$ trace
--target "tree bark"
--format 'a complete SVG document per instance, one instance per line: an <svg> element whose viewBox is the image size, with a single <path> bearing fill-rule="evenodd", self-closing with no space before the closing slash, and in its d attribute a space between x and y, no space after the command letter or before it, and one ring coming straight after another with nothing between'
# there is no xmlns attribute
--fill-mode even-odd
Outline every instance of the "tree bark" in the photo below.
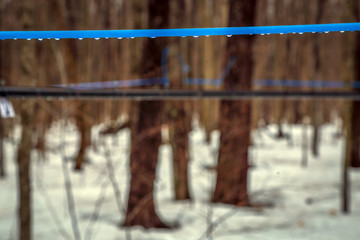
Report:
<svg viewBox="0 0 360 240"><path fill-rule="evenodd" d="M20 239L24 240L27 239L31 239L31 190L30 167L30 155L32 144L32 129L32 118L33 116L32 111L33 105L32 100L27 100L27 102L22 104L21 117L22 128L23 127L20 145L19 145L17 161L18 163L18 181L20 194L19 195L19 209Z"/></svg>
<svg viewBox="0 0 360 240"><path fill-rule="evenodd" d="M222 38L214 36L210 37L196 39L194 40L200 44L199 54L200 52L200 77L203 77L205 79L215 79L219 78L221 65L220 61L224 59L219 56L216 56L217 51L221 50L220 51L224 52L225 48L221 43ZM220 104L219 100L215 99L202 99L200 102L200 119L201 123L204 128L206 136L205 140L210 145L212 131L216 130L218 126L219 122L219 110ZM200 16L200 27L214 27L214 22L216 18L220 18L220 16L215 14L215 7L208 0L198 0L198 8L200 11L196 14ZM218 86L205 85L200 87L205 90L211 90L218 89ZM220 5L221 2L222 1L218 0L216 5ZM217 25L223 26L221 23ZM221 6L216 6L218 9Z"/></svg>
<svg viewBox="0 0 360 240"><path fill-rule="evenodd" d="M357 117L358 111L353 107L356 107L356 101L345 103L344 120L344 124L346 136L346 146L344 159L342 169L342 177L341 194L342 200L341 204L342 212L346 214L350 213L351 209L351 184L349 171L349 167L354 165L356 168L356 158L353 160L354 152L358 151L359 145L355 146L356 139L360 136L357 133L357 125L359 125L360 121ZM354 36L354 47L353 53L349 51L350 54L355 54L351 57L353 57L353 74L352 78L356 80L360 76L360 71L358 67L360 63L360 43L358 42L360 39L360 34L356 32ZM357 21L360 19L360 10L359 1L354 0L347 1L348 6L348 13L351 13L345 16L348 18L351 18ZM344 44L348 45L347 40ZM359 158L359 155L356 156ZM348 55L345 57L349 57Z"/></svg>
<svg viewBox="0 0 360 240"><path fill-rule="evenodd" d="M181 200L190 199L188 179L188 173L189 151L188 144L189 146L188 138L188 134L191 129L191 120L189 110L183 106L187 103L180 102L176 102L172 104L172 109L170 110L171 118L171 122L170 139L172 148L173 156L174 183L175 197L176 200Z"/></svg>
<svg viewBox="0 0 360 240"><path fill-rule="evenodd" d="M351 134L351 140L350 138L351 144L350 155L350 166L356 168L360 168L360 101L358 100L357 100L352 102L352 108L350 122L351 120L351 131L347 134ZM360 78L360 34L357 32L355 32L355 50L354 55L355 53L354 60L354 79L358 81ZM360 20L360 16L358 16L356 20ZM356 91L360 91L358 88Z"/></svg>
<svg viewBox="0 0 360 240"><path fill-rule="evenodd" d="M346 160L349 166L356 168L360 168L360 111L357 109L360 109L360 101L357 100L347 103L351 106L347 106L348 110L345 116L345 125L347 137L346 142L347 146L346 151ZM351 80L349 81L351 87L352 82L353 81L358 81L360 74L360 35L358 32L354 32L354 38L352 42L354 48L348 49L348 54L353 54L352 57L352 75L350 76ZM360 6L359 1L355 0L347 0L347 14L345 17L346 20L356 21L360 21ZM350 90L355 91L360 91L359 89L352 89L350 86ZM349 42L344 42L348 47ZM345 57L349 57L348 55Z"/></svg>
<svg viewBox="0 0 360 240"><path fill-rule="evenodd" d="M290 41L288 36L285 35L280 37L276 38L275 50L274 59L274 70L273 78L283 80L287 78L287 71L289 63L288 61L290 52ZM284 138L285 136L284 131L283 133L282 123L285 117L286 109L286 104L284 99L273 100L274 109L275 113L275 120L278 127L278 131L277 138ZM274 19L274 24L280 24L287 19L287 14L288 9L287 4L283 1L277 1L274 7L276 9L276 13L278 17ZM284 87L276 87L277 90L284 90Z"/></svg>
<svg viewBox="0 0 360 240"><path fill-rule="evenodd" d="M153 194L158 156L158 150L161 144L161 133L162 115L164 104L162 101L142 101L138 103L138 110L137 119L132 124L132 137L130 163L131 178L130 183L130 190L124 226L132 226L139 225L148 228L165 228L166 226L157 215L155 210ZM149 38L145 40L142 63L141 78L161 77L161 62L162 50L167 44L167 38L151 39ZM169 0L160 1L150 0L148 3L148 14L149 28L168 28L169 16Z"/></svg>
<svg viewBox="0 0 360 240"><path fill-rule="evenodd" d="M315 157L319 156L319 142L320 128L319 130L320 125L319 121L316 119L319 117L315 116L315 118L313 124L312 123L313 129L312 147L312 153ZM315 112L313 114L317 115L319 114ZM316 104L314 104L318 106L320 105ZM316 109L315 110L316 112Z"/></svg>
<svg viewBox="0 0 360 240"><path fill-rule="evenodd" d="M344 159L342 167L342 176L341 195L342 199L341 205L341 209L343 213L347 214L350 212L351 196L350 197L351 189L351 183L349 173L349 168L351 164L351 153L352 145L351 136L352 138L351 129L351 114L353 111L352 107L352 103L347 103L345 106L345 122L349 124L345 124L346 140L346 147Z"/></svg>
<svg viewBox="0 0 360 240"><path fill-rule="evenodd" d="M312 145L311 150L312 148L312 153L315 157L319 156L319 146L320 132L320 128L322 120L323 110L322 103L320 100L316 100L312 106L312 124L313 128ZM320 80L321 59L320 52L320 41L318 36L314 35L312 40L313 42L313 50L312 48L314 59L314 69L313 80ZM316 5L317 5L316 14L316 24L320 24L322 18L324 6L327 2L324 0L317 0Z"/></svg>
<svg viewBox="0 0 360 240"><path fill-rule="evenodd" d="M79 150L77 155L74 160L75 164L73 169L79 171L83 169L83 164L85 161L85 154L86 148L90 143L90 135L91 125L87 116L87 102L76 102L74 104L75 112L75 116L74 116L77 128L80 133L79 146ZM86 42L83 42L81 48L78 44L78 39L66 39L65 54L65 59L68 79L66 80L71 83L76 83L80 82L80 78L85 79L86 77L86 70L82 69L85 73L85 74L81 74L81 70L79 70L82 66L79 62L85 51L83 51L85 46ZM66 26L67 29L71 30L76 29L80 27L84 21L84 11L78 11L85 5L85 1L77 1L65 0L65 7L66 13L62 12L61 14L61 18L67 21L63 21L61 25Z"/></svg>
<svg viewBox="0 0 360 240"><path fill-rule="evenodd" d="M188 174L189 150L188 145L188 134L191 130L191 122L190 101L171 101L166 103L166 110L169 123L170 143L172 148L173 162L173 170L174 184L175 200L183 200L190 199L188 180L189 175ZM169 48L169 74L170 88L175 89L181 89L185 87L182 83L187 76L187 73L182 72L178 57L188 49L187 43L188 39L176 38L170 39ZM170 20L171 28L181 28L189 26L183 21L185 14L186 4L185 0L177 0L171 2L170 7L171 15Z"/></svg>
<svg viewBox="0 0 360 240"><path fill-rule="evenodd" d="M23 240L31 239L31 190L30 167L30 156L32 145L32 139L33 115L34 105L33 100L25 100L21 105L20 113L21 117L22 131L21 140L19 146L17 158L18 168L19 206L19 229L20 231L19 238ZM35 43L32 41L26 41L21 45L20 54L21 52L20 61L21 80L19 84L23 86L34 84L35 74ZM34 24L33 25L34 17L34 0L29 0L27 1L23 1L21 7L22 30L33 30Z"/></svg>
<svg viewBox="0 0 360 240"><path fill-rule="evenodd" d="M4 137L3 130L3 121L1 117L0 118L0 178L5 178L6 174L5 169L4 157L3 150L3 135ZM3 41L1 41L0 44L0 81L2 81L3 81L3 72L2 72L4 67L3 64ZM4 10L0 6L0 30L3 30L2 25L3 27L3 22L2 15ZM3 84L0 82L0 86L1 85Z"/></svg>
<svg viewBox="0 0 360 240"><path fill-rule="evenodd" d="M251 114L250 101L233 101L221 100L220 130L221 132L219 156L217 170L217 180L214 194L213 201L241 206L249 205L247 189L248 157L248 148L250 141L250 118ZM228 39L227 46L228 60L231 55L237 58L234 66L226 77L224 83L225 89L250 89L253 69L253 56L252 49L254 41L253 36L235 36ZM254 26L256 1L242 1L230 0L229 4L229 26Z"/></svg>
<svg viewBox="0 0 360 240"><path fill-rule="evenodd" d="M360 109L360 101L354 101L353 103L351 121L352 128L350 134L352 135L351 138L352 143L351 152L351 156L350 154L351 161L350 163L351 167L356 168L360 168Z"/></svg>
<svg viewBox="0 0 360 240"><path fill-rule="evenodd" d="M76 122L80 135L80 141L79 150L77 155L75 159L75 165L74 169L78 171L82 170L83 164L85 160L86 149L91 143L91 125L89 121L89 118L86 117L87 109L87 105L86 103L82 103L78 108L78 112L76 116Z"/></svg>

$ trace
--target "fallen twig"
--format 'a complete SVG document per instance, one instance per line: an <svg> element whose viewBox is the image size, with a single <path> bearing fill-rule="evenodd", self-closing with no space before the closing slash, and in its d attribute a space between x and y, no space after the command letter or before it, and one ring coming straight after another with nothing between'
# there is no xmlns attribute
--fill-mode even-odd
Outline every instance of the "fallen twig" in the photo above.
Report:
<svg viewBox="0 0 360 240"><path fill-rule="evenodd" d="M89 239L90 240L92 236L92 230L98 219L102 205L106 197L106 194L108 182L104 181L102 185L101 186L101 191L97 200L96 201L93 212L91 217L87 228L85 232L85 239Z"/></svg>
<svg viewBox="0 0 360 240"><path fill-rule="evenodd" d="M50 199L47 193L46 189L43 185L39 178L38 174L36 174L36 184L39 191L40 192L43 199L47 208L51 215L57 228L57 229L61 236L62 235L64 239L71 239L71 237L69 233L67 232L62 224L60 219L55 208Z"/></svg>
<svg viewBox="0 0 360 240"><path fill-rule="evenodd" d="M74 237L76 240L80 240L81 238L76 212L74 199L72 190L72 186L66 160L65 148L64 144L60 149L61 158L63 174L64 178L64 183L66 191L68 206L68 210L70 214L71 218L73 233L74 233ZM63 135L63 139L65 140L66 139Z"/></svg>

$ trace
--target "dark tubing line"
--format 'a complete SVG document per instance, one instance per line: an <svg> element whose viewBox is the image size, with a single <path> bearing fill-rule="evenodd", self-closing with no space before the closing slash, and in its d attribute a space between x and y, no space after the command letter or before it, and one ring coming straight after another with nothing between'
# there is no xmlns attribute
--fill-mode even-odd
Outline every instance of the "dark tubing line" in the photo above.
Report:
<svg viewBox="0 0 360 240"><path fill-rule="evenodd" d="M238 99L263 99L274 98L297 99L305 99L309 98L320 99L343 99L360 100L360 92L330 91L323 91L319 92L309 91L246 91L205 90L165 90L161 89L141 90L99 90L89 90L83 91L71 89L40 87L35 88L27 87L0 87L0 96L7 98L61 98L59 99L68 98L78 99L95 98L115 98L141 100L163 100L192 99L207 98L235 100Z"/></svg>

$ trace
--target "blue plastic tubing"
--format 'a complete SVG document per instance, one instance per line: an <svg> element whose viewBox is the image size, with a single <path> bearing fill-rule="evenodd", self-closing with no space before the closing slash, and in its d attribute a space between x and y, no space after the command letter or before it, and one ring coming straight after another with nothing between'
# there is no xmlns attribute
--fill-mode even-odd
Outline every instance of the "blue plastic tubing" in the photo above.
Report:
<svg viewBox="0 0 360 240"><path fill-rule="evenodd" d="M285 34L292 33L296 34L309 33L324 33L335 32L356 31L360 31L360 22L354 23L341 23L323 24L301 25L268 26L240 27L208 28L191 28L169 29L152 29L130 30L82 30L60 31L0 31L0 40L13 39L37 39L41 40L46 39L67 39L72 38L79 39L92 38L96 39L105 38L127 38L148 37L152 38L161 37L186 37L191 36L195 37L202 36L216 36L225 35L229 36L238 35L251 35L260 34L264 35L269 34Z"/></svg>

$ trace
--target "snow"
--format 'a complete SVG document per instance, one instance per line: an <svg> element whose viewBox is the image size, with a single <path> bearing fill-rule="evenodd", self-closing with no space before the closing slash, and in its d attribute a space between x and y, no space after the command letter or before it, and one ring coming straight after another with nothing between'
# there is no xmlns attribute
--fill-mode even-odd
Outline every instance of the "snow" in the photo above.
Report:
<svg viewBox="0 0 360 240"><path fill-rule="evenodd" d="M214 170L219 142L219 132L213 131L210 145L205 143L204 131L197 127L189 134L191 159L189 173L192 201L173 202L171 149L168 144L163 145L160 150L155 193L156 208L160 217L169 225L178 227L168 230L146 230L141 227L125 229L120 225L124 218L123 212L128 194L129 180L129 144L130 132L126 129L113 136L100 137L98 133L102 126L95 126L92 130L93 146L86 149L89 162L82 173L74 172L70 161L76 152L79 135L73 124L60 121L52 126L47 135L47 144L50 150L45 155L45 161L40 160L39 155L34 149L32 153L33 227L33 239L64 239L73 238L70 215L68 209L62 166L64 160L71 179L77 216L82 239L127 239L130 234L132 239L242 239L360 239L360 171L351 169L351 214L345 215L340 212L341 169L343 158L344 138L334 139L337 129L336 125L322 125L321 132L320 157L314 158L308 149L308 164L307 168L301 167L303 125L284 125L284 130L292 135L292 139L275 139L276 126L253 130L252 135L255 143L248 149L251 162L249 185L251 200L257 206L252 208L239 208L223 204L210 204L209 199L214 188L216 175ZM17 239L17 190L15 156L20 131L17 128L14 140L8 139L4 141L8 177L0 182L0 239ZM120 191L116 193L108 171L109 163L114 171L116 184ZM93 221L95 205L100 206L97 220ZM310 144L311 128L307 127L307 137ZM212 229L211 234L207 235L207 229Z"/></svg>

